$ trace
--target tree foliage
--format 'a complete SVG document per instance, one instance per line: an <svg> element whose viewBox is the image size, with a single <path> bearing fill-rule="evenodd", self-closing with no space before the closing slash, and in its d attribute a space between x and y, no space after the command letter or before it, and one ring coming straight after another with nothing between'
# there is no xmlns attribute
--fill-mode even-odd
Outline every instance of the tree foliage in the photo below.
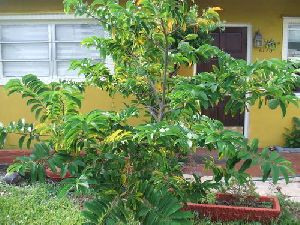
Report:
<svg viewBox="0 0 300 225"><path fill-rule="evenodd" d="M32 75L25 76L22 81L12 80L5 86L10 93L21 93L42 124L32 127L31 137L39 137L46 132L49 136L36 145L33 154L12 166L11 169L31 173L34 180L43 177L35 174L47 165L54 171L59 167L62 177L68 169L74 177L70 180L75 184L68 184L66 190L79 186L93 189L97 194L97 198L86 205L85 214L92 224L190 224L191 215L180 210L186 201L201 202L204 196L213 188L218 189L221 179L227 183L234 176L241 184L248 179L247 169L255 165L260 165L264 181L271 175L275 184L282 174L288 182L288 174L292 172L290 162L284 159L277 153L264 149L261 153L258 149L258 140L253 140L250 144L241 134L225 129L222 123L202 114L203 110L216 105L227 96L229 100L225 109L234 114L244 110L258 102L260 108L264 102L271 110L280 107L284 116L289 103L298 104L293 92L297 81L292 64L278 60L266 60L248 64L242 60L237 60L212 45L209 33L217 29L222 29L220 19L215 7L200 11L193 1L157 0L138 0L134 1L100 0L87 1L79 0L64 0L66 12L74 11L76 15L85 16L95 19L108 31L109 37L91 37L83 40L82 44L88 47L96 47L102 57L112 57L114 64L114 72L110 71L105 64L88 59L73 62L71 68L76 69L87 78L84 85L93 85L107 91L111 95L118 93L125 97L133 97L130 105L120 112L108 112L97 110L84 114L80 112L83 86L74 83L64 82L45 84ZM201 182L200 178L195 176L195 182L189 182L183 178L182 167L185 157L200 147L217 150L220 159L226 159L226 167L221 167L212 160L207 161L205 166L214 172L212 181ZM179 76L180 68L215 58L219 61L212 71L188 77ZM141 110L146 112L149 120L136 126L132 126L127 122L130 117L138 116ZM9 129L2 127L4 137Z"/></svg>

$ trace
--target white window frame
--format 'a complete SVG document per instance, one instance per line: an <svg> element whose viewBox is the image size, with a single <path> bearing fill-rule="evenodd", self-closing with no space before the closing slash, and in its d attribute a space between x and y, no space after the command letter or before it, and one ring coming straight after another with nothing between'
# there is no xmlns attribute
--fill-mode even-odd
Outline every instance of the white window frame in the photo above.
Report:
<svg viewBox="0 0 300 225"><path fill-rule="evenodd" d="M290 24L300 24L300 17L283 17L283 31L282 48L282 58L283 60L287 60L288 58L288 33L289 29L288 28ZM299 99L300 97L300 93L298 92L296 92L295 94Z"/></svg>
<svg viewBox="0 0 300 225"><path fill-rule="evenodd" d="M283 17L283 33L282 54L282 58L283 60L287 60L288 58L288 33L289 29L288 28L290 24L299 24L300 26L300 17Z"/></svg>
<svg viewBox="0 0 300 225"><path fill-rule="evenodd" d="M49 29L48 33L49 37L49 56L56 53L55 44L51 44L53 38L55 34L55 24L98 24L97 21L88 18L82 17L75 17L74 15L58 14L43 14L25 15L0 15L0 25L18 25L18 24L22 25L43 24L47 24ZM53 71L56 71L56 64L53 60L53 57L50 57L50 77L38 77L43 81L47 83L54 81L62 80L66 79L67 80L82 81L84 78L74 77L75 78L53 76ZM8 80L15 78L13 77L4 77L2 73L3 70L1 62L0 64L0 85L6 84ZM108 56L105 61L106 64L111 65L111 60ZM1 50L1 44L0 46L0 52Z"/></svg>

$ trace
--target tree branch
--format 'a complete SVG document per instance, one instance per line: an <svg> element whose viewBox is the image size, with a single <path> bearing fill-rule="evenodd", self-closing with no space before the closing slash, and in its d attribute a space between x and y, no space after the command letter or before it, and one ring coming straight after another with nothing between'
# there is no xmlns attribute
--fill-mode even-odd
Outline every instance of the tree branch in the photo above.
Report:
<svg viewBox="0 0 300 225"><path fill-rule="evenodd" d="M161 20L161 25L163 29L164 39L165 39L164 54L164 68L162 80L162 101L159 108L159 121L161 121L163 119L165 107L166 99L167 78L168 70L169 58L168 56L169 48L168 33L164 23L162 19Z"/></svg>

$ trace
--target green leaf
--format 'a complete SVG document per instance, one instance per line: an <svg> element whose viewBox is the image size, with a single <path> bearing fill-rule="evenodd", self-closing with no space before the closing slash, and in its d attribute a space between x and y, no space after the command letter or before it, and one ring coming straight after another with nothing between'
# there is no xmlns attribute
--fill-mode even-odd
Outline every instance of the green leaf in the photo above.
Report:
<svg viewBox="0 0 300 225"><path fill-rule="evenodd" d="M37 165L34 163L31 164L30 172L31 182L36 182L37 180Z"/></svg>
<svg viewBox="0 0 300 225"><path fill-rule="evenodd" d="M242 165L239 170L239 172L243 172L249 168L250 168L250 167L252 163L252 159L247 159Z"/></svg>
<svg viewBox="0 0 300 225"><path fill-rule="evenodd" d="M189 34L184 38L187 40L195 40L198 36L198 34Z"/></svg>
<svg viewBox="0 0 300 225"><path fill-rule="evenodd" d="M266 181L269 176L271 172L271 163L267 161L268 162L263 163L262 166L263 177L263 181Z"/></svg>
<svg viewBox="0 0 300 225"><path fill-rule="evenodd" d="M32 140L30 137L27 141L26 147L28 148L26 149L30 149Z"/></svg>
<svg viewBox="0 0 300 225"><path fill-rule="evenodd" d="M287 111L286 106L281 100L280 103L279 102L281 109L283 118L285 115L286 117L286 109Z"/></svg>
<svg viewBox="0 0 300 225"><path fill-rule="evenodd" d="M279 167L276 165L272 164L271 169L272 167L272 173L271 171L272 175L273 183L276 184L279 179Z"/></svg>
<svg viewBox="0 0 300 225"><path fill-rule="evenodd" d="M42 110L42 108L40 108L36 110L35 114L35 118L38 119L40 114Z"/></svg>
<svg viewBox="0 0 300 225"><path fill-rule="evenodd" d="M284 166L279 166L279 169L285 180L286 184L288 184L289 180L289 178L288 169Z"/></svg>
<svg viewBox="0 0 300 225"><path fill-rule="evenodd" d="M37 176L39 181L44 182L45 182L45 170L43 165L38 165L37 168Z"/></svg>
<svg viewBox="0 0 300 225"><path fill-rule="evenodd" d="M272 99L268 101L268 105L270 109L276 109L279 105L280 103L278 99Z"/></svg>
<svg viewBox="0 0 300 225"><path fill-rule="evenodd" d="M26 137L27 136L22 136L19 138L18 145L20 149L22 149L24 141Z"/></svg>

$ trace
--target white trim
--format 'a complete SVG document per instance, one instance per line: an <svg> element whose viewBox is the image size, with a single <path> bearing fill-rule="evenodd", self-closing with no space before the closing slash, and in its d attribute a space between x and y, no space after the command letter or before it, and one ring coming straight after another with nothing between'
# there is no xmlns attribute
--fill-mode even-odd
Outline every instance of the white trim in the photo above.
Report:
<svg viewBox="0 0 300 225"><path fill-rule="evenodd" d="M72 78L65 76L67 77L62 77L52 78L45 76L39 76L38 78L45 83L48 84L52 82L56 82L60 80L67 80L72 81L81 82L85 80L84 78L75 77L74 79L72 76ZM9 80L14 79L22 79L22 77L4 77L6 78L1 78L0 81L0 86L5 85Z"/></svg>
<svg viewBox="0 0 300 225"><path fill-rule="evenodd" d="M3 69L2 54L2 45L0 44L0 82L2 80L4 72ZM0 42L2 41L1 36L2 38L2 27L0 24Z"/></svg>
<svg viewBox="0 0 300 225"><path fill-rule="evenodd" d="M253 36L252 38L253 33L253 29L251 24L235 23L227 23L223 25L226 27L246 27L247 29L247 62L249 65L252 61L252 57L253 41L252 42ZM244 115L244 119L243 134L246 137L244 138L249 138L250 134L250 112L246 110L245 109Z"/></svg>
<svg viewBox="0 0 300 225"><path fill-rule="evenodd" d="M57 20L80 20L91 21L91 19L84 17L74 16L76 15L70 14L59 13L55 14L14 14L10 14L0 15L0 19L2 23L3 22L7 21L8 22L25 21L40 20L38 21L49 20L47 21L52 20L50 21Z"/></svg>
<svg viewBox="0 0 300 225"><path fill-rule="evenodd" d="M283 60L287 60L288 58L288 33L289 29L288 28L289 24L300 24L300 17L283 17L283 31L282 29L283 34L282 45L282 58Z"/></svg>
<svg viewBox="0 0 300 225"><path fill-rule="evenodd" d="M249 109L250 107L251 106L247 105L244 112L244 122L243 133L245 137L245 138L249 138L250 134L250 111L246 110L248 109L251 110ZM247 93L246 96L247 98Z"/></svg>
<svg viewBox="0 0 300 225"><path fill-rule="evenodd" d="M194 64L193 67L193 76L195 76L197 72L197 64Z"/></svg>
<svg viewBox="0 0 300 225"><path fill-rule="evenodd" d="M53 42L52 44L54 36L52 35L55 35L55 25L53 24L49 24L48 27L48 31L49 47L49 57L50 61L49 64L50 74L52 77L52 79L55 72L54 67L55 69L54 62L55 64L55 59L53 62L53 54L55 58L56 53L55 55L55 48L53 48Z"/></svg>
<svg viewBox="0 0 300 225"><path fill-rule="evenodd" d="M289 24L300 24L300 17L283 17L283 28L282 33L283 31L282 46L282 58L283 60L287 60L288 58L288 33L289 29L288 28ZM295 95L296 96L299 98L300 98L300 93L298 92L296 92Z"/></svg>

